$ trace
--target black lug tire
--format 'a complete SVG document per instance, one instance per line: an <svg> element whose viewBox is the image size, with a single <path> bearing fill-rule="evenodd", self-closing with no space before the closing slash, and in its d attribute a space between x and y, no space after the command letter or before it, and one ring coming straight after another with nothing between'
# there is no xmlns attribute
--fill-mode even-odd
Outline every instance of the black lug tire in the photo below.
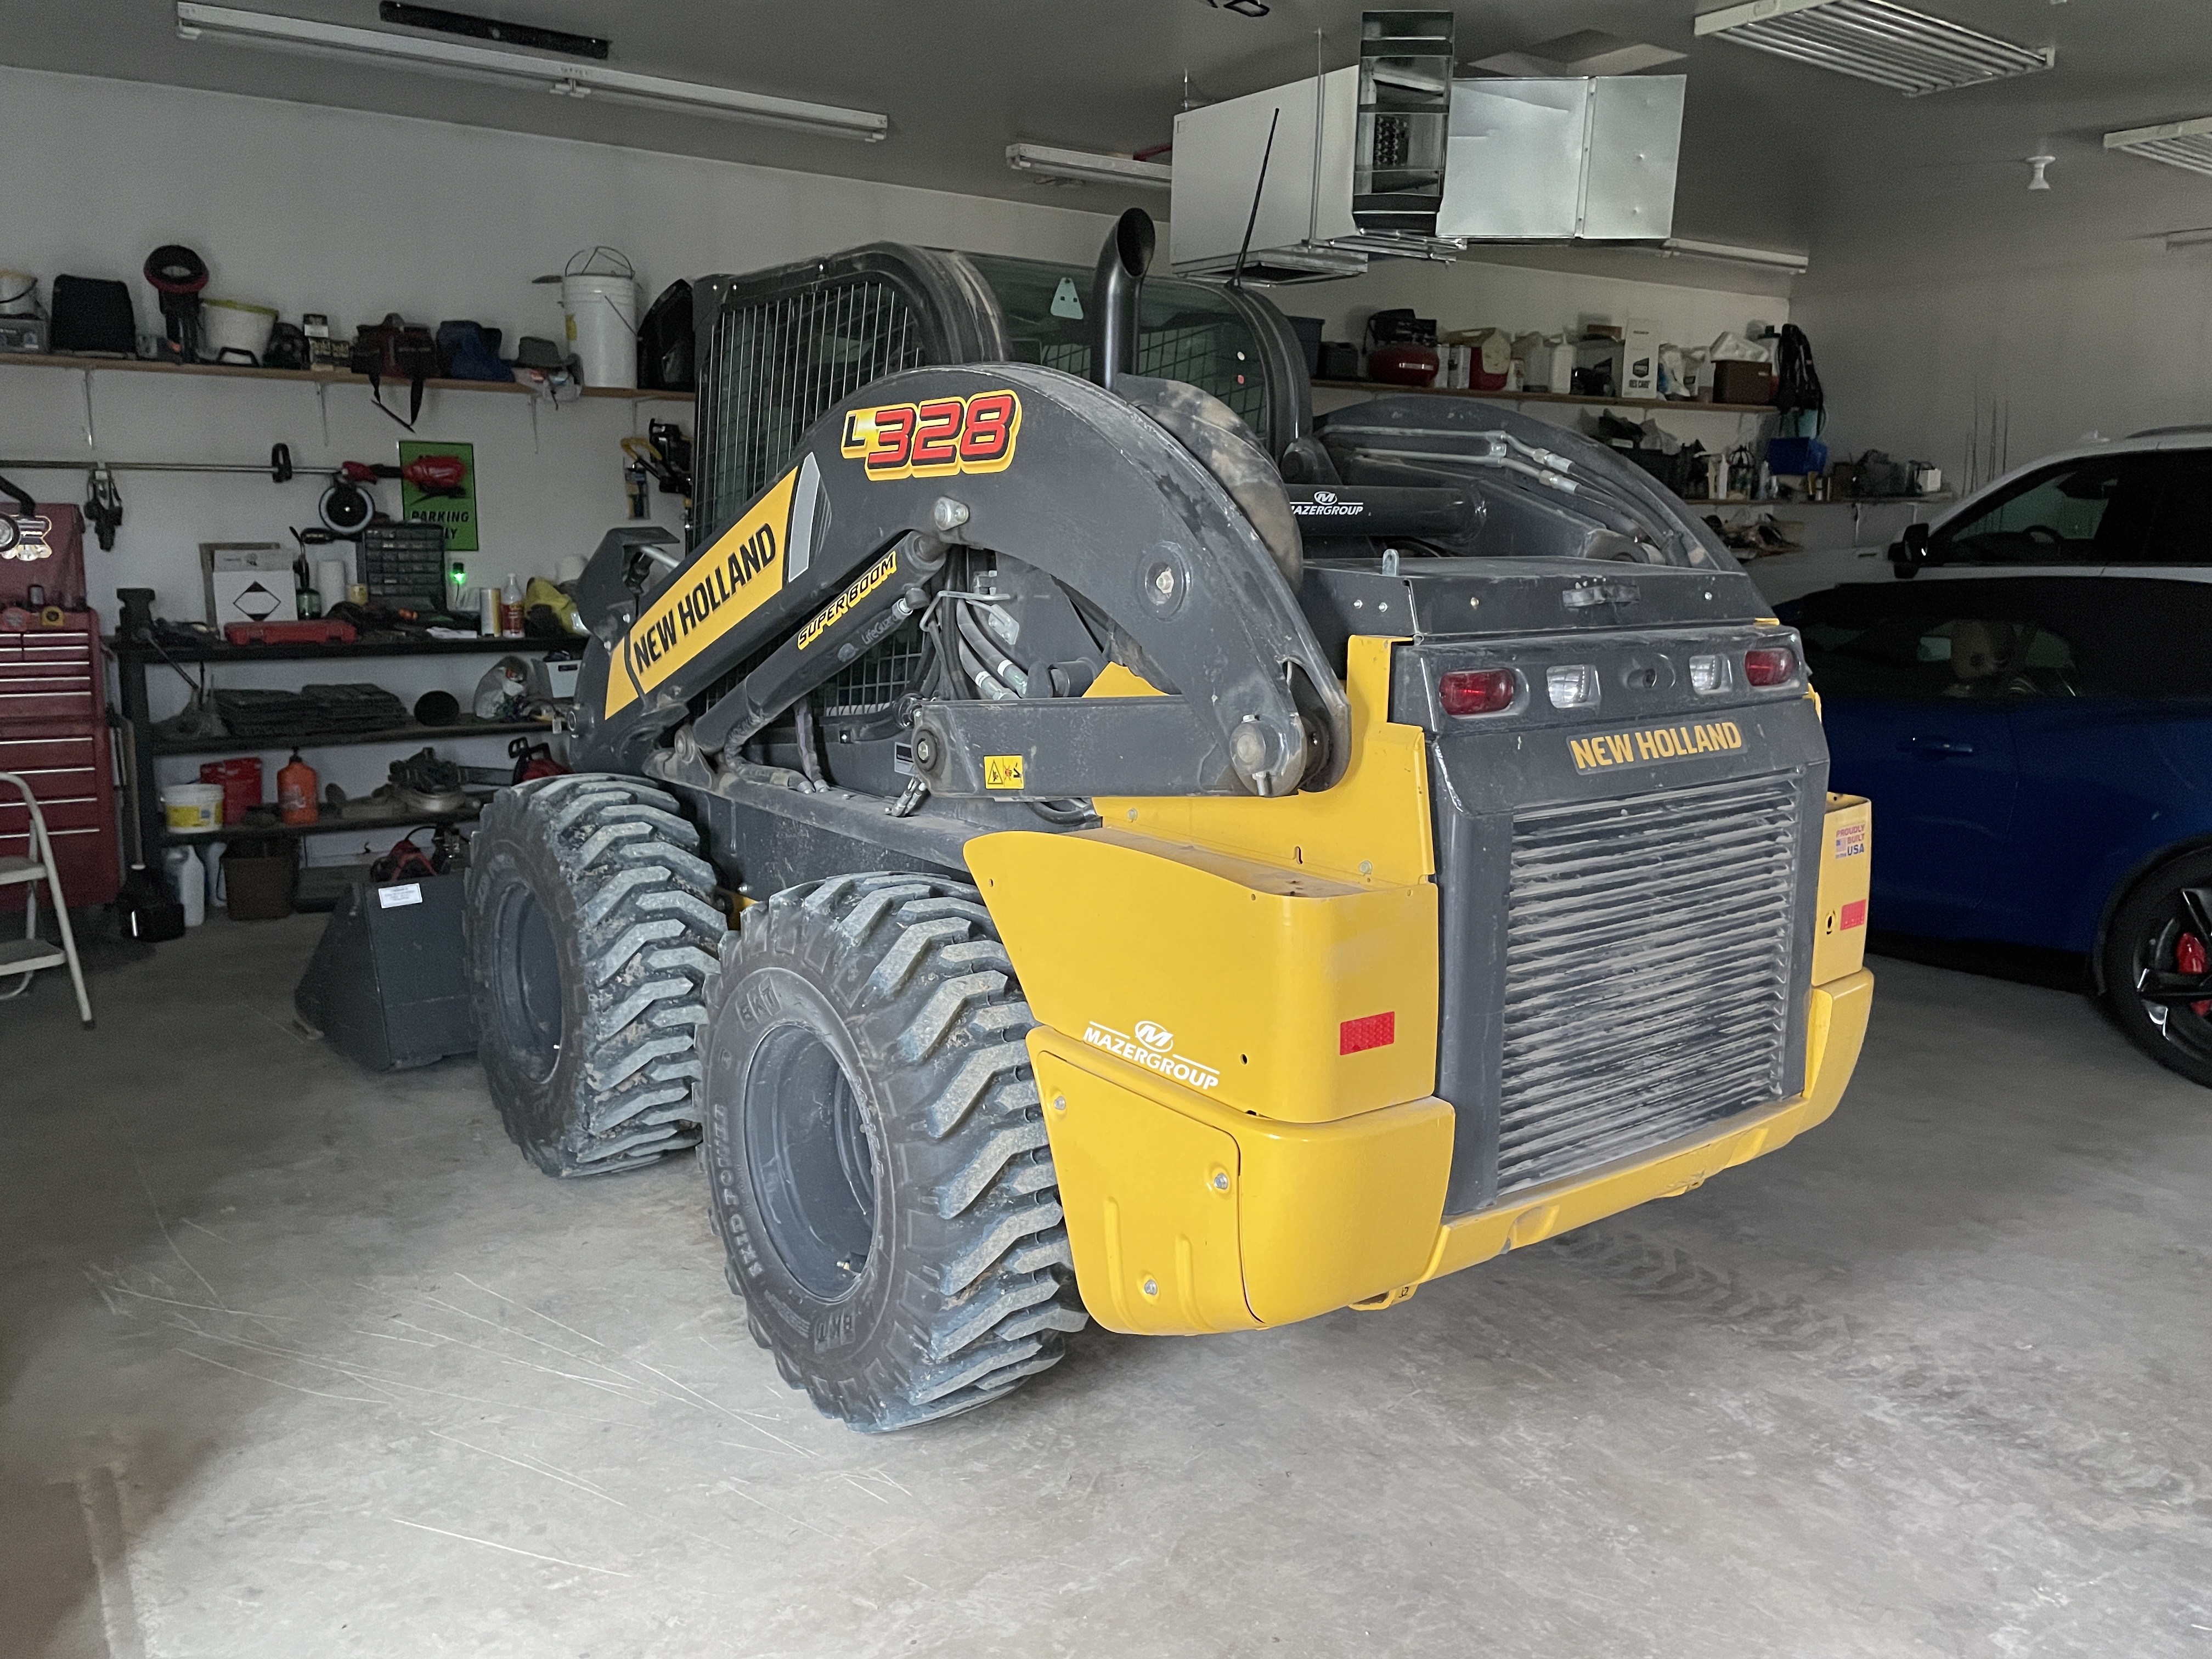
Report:
<svg viewBox="0 0 2212 1659"><path fill-rule="evenodd" d="M668 793L633 777L574 773L505 789L485 808L471 843L465 915L479 1050L491 1093L511 1137L546 1174L569 1177L635 1168L697 1144L696 1037L726 921L714 902L714 872L697 854L699 835Z"/></svg>
<svg viewBox="0 0 2212 1659"><path fill-rule="evenodd" d="M2162 1065L2199 1085L2212 1088L2212 1018L2194 1013L2186 1003L2166 1006L2163 1022L2137 993L2138 977L2147 968L2172 969L2173 937L2186 922L2182 896L2185 889L2212 892L2212 852L2198 852L2181 856L2147 873L2124 896L2112 915L2101 951L2101 976L2111 1012L2132 1041Z"/></svg>
<svg viewBox="0 0 2212 1659"><path fill-rule="evenodd" d="M1025 1036L1035 1024L975 889L939 877L880 873L842 876L783 891L748 910L724 945L703 1039L706 1164L714 1222L755 1338L823 1413L870 1432L901 1429L988 1404L1061 1358L1068 1336L1085 1326ZM844 1183L794 1197L793 1176L811 1152L836 1140ZM829 1249L794 1215L837 1214L866 1253Z"/></svg>

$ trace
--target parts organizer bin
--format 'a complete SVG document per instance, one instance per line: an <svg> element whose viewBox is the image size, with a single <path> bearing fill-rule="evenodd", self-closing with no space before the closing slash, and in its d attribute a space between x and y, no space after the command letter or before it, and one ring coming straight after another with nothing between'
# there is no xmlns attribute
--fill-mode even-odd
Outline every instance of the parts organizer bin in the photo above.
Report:
<svg viewBox="0 0 2212 1659"><path fill-rule="evenodd" d="M361 532L360 555L362 579L373 598L404 609L447 610L445 561L446 533L444 526L428 522L370 524Z"/></svg>

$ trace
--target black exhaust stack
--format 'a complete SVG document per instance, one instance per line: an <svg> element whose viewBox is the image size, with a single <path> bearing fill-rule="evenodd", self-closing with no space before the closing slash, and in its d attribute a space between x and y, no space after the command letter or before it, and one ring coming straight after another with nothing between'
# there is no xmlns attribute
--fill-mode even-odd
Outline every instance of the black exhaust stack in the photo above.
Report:
<svg viewBox="0 0 2212 1659"><path fill-rule="evenodd" d="M1120 376L1135 373L1139 329L1139 306L1142 283L1154 253L1157 240L1153 222L1143 209L1129 209L1121 215L1101 251L1094 275L1091 299L1093 379L1110 392Z"/></svg>

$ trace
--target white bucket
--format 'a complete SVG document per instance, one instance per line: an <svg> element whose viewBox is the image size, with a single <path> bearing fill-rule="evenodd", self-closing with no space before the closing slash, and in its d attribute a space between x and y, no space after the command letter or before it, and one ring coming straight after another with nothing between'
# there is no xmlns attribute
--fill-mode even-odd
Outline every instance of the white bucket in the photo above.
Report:
<svg viewBox="0 0 2212 1659"><path fill-rule="evenodd" d="M0 316L36 316L40 313L36 295L38 279L29 274L0 268Z"/></svg>
<svg viewBox="0 0 2212 1659"><path fill-rule="evenodd" d="M586 386L634 389L636 386L637 283L632 277L615 275L566 275L561 279L568 344L579 359L582 381Z"/></svg>
<svg viewBox="0 0 2212 1659"><path fill-rule="evenodd" d="M171 831L189 833L219 830L222 825L223 790L221 785L193 782L164 786L160 793L167 828Z"/></svg>
<svg viewBox="0 0 2212 1659"><path fill-rule="evenodd" d="M236 354L243 353L257 366L266 352L278 314L275 308L227 299L203 299L202 305L203 350L209 362L238 362Z"/></svg>

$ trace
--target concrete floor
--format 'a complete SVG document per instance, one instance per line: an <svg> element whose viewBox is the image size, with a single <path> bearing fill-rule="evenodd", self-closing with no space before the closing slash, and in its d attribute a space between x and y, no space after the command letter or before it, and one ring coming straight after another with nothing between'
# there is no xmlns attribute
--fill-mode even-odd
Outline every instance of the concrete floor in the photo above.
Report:
<svg viewBox="0 0 2212 1659"><path fill-rule="evenodd" d="M563 1186L530 1171L503 1138L472 1061L377 1080L290 1030L290 992L320 921L207 927L94 981L100 1030L81 1036L56 978L0 1012L0 1650L10 1656L1152 1655L1967 1656L2212 1655L2211 1097L2143 1060L2079 997L1888 961L1860 1079L1829 1127L1695 1193L1436 1285L1388 1314L1344 1313L1274 1334L1151 1343L1087 1333L1067 1363L1004 1406L902 1437L868 1440L817 1417L748 1339L710 1239L695 1165Z"/></svg>

